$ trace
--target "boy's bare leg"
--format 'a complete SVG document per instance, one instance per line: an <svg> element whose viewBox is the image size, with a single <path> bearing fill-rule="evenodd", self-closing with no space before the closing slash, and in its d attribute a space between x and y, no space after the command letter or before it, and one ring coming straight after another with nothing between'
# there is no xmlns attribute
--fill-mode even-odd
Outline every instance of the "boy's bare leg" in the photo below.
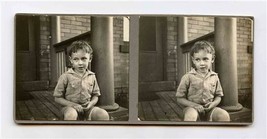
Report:
<svg viewBox="0 0 267 139"><path fill-rule="evenodd" d="M228 112L225 110L218 107L215 107L211 115L212 119L212 121L230 121L230 117Z"/></svg>
<svg viewBox="0 0 267 139"><path fill-rule="evenodd" d="M65 107L64 110L63 115L64 113L64 120L77 120L78 114L76 110L77 109L75 109L72 107Z"/></svg>
<svg viewBox="0 0 267 139"><path fill-rule="evenodd" d="M191 107L187 107L186 109L185 107L184 114L184 121L197 121L197 120L199 116L198 111L195 109Z"/></svg>
<svg viewBox="0 0 267 139"><path fill-rule="evenodd" d="M96 107L92 109L91 115L91 119L92 121L101 120L109 120L109 115L107 111L101 108L97 107Z"/></svg>

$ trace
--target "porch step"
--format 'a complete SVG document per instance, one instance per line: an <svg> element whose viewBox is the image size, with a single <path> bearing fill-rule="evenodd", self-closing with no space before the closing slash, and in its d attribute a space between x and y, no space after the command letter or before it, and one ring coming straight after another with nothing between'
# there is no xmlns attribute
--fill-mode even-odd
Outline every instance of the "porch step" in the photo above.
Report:
<svg viewBox="0 0 267 139"><path fill-rule="evenodd" d="M32 81L20 82L16 82L16 91L22 92L21 91L25 92L32 91L44 90L48 89L49 85L49 82L45 80L43 81Z"/></svg>
<svg viewBox="0 0 267 139"><path fill-rule="evenodd" d="M139 85L139 91L142 92L152 92L167 91L172 91L176 89L176 82L174 81L158 81L156 82L140 82Z"/></svg>
<svg viewBox="0 0 267 139"><path fill-rule="evenodd" d="M252 114L252 110L247 108L243 107L243 109L239 111L235 112L229 112L230 117L232 122L241 122L241 123L245 122L252 123L253 119Z"/></svg>
<svg viewBox="0 0 267 139"><path fill-rule="evenodd" d="M123 107L118 107L120 108L114 111L108 111L109 114L112 118L112 120L117 121L128 121L129 114L128 113L128 109L127 109Z"/></svg>

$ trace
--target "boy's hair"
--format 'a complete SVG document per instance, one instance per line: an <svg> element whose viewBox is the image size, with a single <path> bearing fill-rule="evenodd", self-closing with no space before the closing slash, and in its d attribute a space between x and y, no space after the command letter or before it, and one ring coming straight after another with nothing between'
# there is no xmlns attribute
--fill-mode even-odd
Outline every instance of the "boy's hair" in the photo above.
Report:
<svg viewBox="0 0 267 139"><path fill-rule="evenodd" d="M73 55L71 54L77 52L78 50L82 50L86 52L87 53L91 54L92 56L93 50L89 44L85 41L81 40L77 40L79 41L75 41L70 45L71 49L70 48L68 55L69 53L69 56Z"/></svg>
<svg viewBox="0 0 267 139"><path fill-rule="evenodd" d="M193 46L191 49L190 53L190 57L191 55L193 58L194 54L195 53L196 53L200 51L201 50L203 50L207 52L208 53L212 54L213 59L215 56L215 52L214 48L211 44L210 42L206 41L197 41Z"/></svg>

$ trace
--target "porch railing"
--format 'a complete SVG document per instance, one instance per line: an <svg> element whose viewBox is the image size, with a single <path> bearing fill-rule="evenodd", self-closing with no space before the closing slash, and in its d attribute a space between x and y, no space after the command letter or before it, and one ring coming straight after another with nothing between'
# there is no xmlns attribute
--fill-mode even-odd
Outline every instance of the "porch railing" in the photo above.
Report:
<svg viewBox="0 0 267 139"><path fill-rule="evenodd" d="M57 73L57 78L62 74L68 70L68 68L71 68L71 64L68 57L68 52L70 49L69 45L70 46L72 42L79 40L84 40L88 42L90 45L90 32L86 32L86 33L81 34L77 36L71 38L58 43L54 45L56 53ZM90 63L89 66L90 68Z"/></svg>
<svg viewBox="0 0 267 139"><path fill-rule="evenodd" d="M192 66L192 62L190 54L190 51L195 42L202 40L210 41L209 42L214 46L214 32L210 32L212 33L209 33L200 37L185 43L181 45L183 56L182 55L183 59L184 62L182 63L186 64L184 66L184 74L190 71ZM216 64L213 64L212 69L214 70L215 67L213 66Z"/></svg>

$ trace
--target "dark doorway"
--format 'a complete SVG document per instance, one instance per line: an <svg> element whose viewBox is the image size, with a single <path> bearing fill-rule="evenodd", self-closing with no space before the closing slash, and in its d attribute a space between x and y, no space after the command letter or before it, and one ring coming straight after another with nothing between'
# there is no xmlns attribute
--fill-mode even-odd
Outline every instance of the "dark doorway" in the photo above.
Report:
<svg viewBox="0 0 267 139"><path fill-rule="evenodd" d="M164 79L164 63L163 46L165 43L164 37L165 32L164 19L156 17L140 17L140 21L139 40L139 47L140 51L139 56L139 81L142 82L148 82L163 81Z"/></svg>
<svg viewBox="0 0 267 139"><path fill-rule="evenodd" d="M16 82L33 81L38 80L39 78L38 66L37 58L39 54L38 45L39 29L38 30L39 25L39 21L37 17L32 16L28 15L16 15L16 33L15 31L16 37L16 66Z"/></svg>

